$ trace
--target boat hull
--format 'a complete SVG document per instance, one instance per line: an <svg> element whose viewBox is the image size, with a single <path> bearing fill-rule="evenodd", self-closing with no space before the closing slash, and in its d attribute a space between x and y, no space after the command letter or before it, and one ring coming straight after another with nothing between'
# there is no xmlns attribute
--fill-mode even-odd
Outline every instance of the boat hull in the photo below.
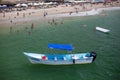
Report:
<svg viewBox="0 0 120 80"><path fill-rule="evenodd" d="M96 27L96 30L104 33L109 33L110 31L110 30L99 27Z"/></svg>
<svg viewBox="0 0 120 80"><path fill-rule="evenodd" d="M90 53L76 54L64 54L60 55L56 54L48 54L50 55L46 54L42 54L28 53L24 52L24 53L31 63L36 64L40 64L55 65L64 65L77 64L81 64L92 63L93 59L92 55L91 57L87 57L85 56L90 54Z"/></svg>

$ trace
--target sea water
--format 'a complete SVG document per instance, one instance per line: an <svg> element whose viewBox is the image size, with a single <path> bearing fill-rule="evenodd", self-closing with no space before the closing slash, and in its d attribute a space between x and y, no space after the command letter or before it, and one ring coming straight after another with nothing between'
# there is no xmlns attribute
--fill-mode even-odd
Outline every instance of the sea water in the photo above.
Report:
<svg viewBox="0 0 120 80"><path fill-rule="evenodd" d="M120 54L119 50L120 50L120 21L120 10L114 11L105 11L102 13L98 15L90 16L79 17L59 18L55 19L55 23L53 23L53 20L47 20L43 22L35 21L33 21L34 25L33 29L30 28L31 24L23 25L24 24L18 25L16 25L20 27L14 27L11 33L9 31L9 27L0 27L1 30L0 35L0 80L119 80L120 78L120 59L119 61ZM74 49L71 53L78 53L96 51L97 55L96 61L90 64L78 65L68 65L54 66L38 64L31 64L28 60L23 54L23 52L44 53L62 54L66 53L67 54L71 54L67 51L55 50L48 49L47 46L48 43L69 44L73 45ZM110 34L101 33L103 32L94 31L96 26L102 27L110 30ZM25 27L29 27L26 30Z"/></svg>

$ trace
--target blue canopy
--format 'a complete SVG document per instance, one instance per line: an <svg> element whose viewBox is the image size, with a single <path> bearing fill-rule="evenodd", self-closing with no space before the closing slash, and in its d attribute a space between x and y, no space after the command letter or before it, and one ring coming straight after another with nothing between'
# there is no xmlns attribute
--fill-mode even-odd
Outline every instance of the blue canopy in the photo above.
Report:
<svg viewBox="0 0 120 80"><path fill-rule="evenodd" d="M0 6L0 9L4 9L8 7L6 6Z"/></svg>
<svg viewBox="0 0 120 80"><path fill-rule="evenodd" d="M68 44L48 44L48 48L55 49L68 50L72 50L73 49L72 45Z"/></svg>

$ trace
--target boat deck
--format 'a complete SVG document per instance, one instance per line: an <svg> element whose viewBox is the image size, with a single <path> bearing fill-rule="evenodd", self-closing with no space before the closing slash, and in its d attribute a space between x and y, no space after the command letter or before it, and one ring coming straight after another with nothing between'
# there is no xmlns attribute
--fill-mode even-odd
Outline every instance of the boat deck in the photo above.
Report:
<svg viewBox="0 0 120 80"><path fill-rule="evenodd" d="M86 54L45 54L46 60L73 60L74 59L81 60L89 57L91 55L88 53Z"/></svg>

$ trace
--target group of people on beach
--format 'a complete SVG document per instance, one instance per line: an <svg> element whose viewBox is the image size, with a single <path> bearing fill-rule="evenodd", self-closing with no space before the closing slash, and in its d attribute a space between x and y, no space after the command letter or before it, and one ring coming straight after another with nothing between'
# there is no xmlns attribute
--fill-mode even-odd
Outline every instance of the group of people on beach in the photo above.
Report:
<svg viewBox="0 0 120 80"><path fill-rule="evenodd" d="M25 12L20 11L22 12L19 11L15 12L11 13L13 12L9 13L8 12L6 13L3 9L3 12L1 14L1 20L6 20L7 21L8 20L10 24L11 22L10 30L10 34L13 30L12 25L15 24L16 25L17 23L18 25L17 20L20 21L17 19L21 19L21 23L23 19L23 23L26 22L25 19L29 19L29 16L34 17L32 16L36 16L37 13L37 15L41 21L42 19L40 18L46 19L46 17L49 13L49 15L52 14L48 9L44 9L44 10L45 11L41 12L43 10L42 8L41 11L39 10L38 14L36 10L36 13L35 10L29 11L30 12L24 11ZM77 13L81 11L86 11L89 7L92 8L97 9L97 7L101 7L102 6L96 6L100 4L91 4L91 6L87 6L89 5L89 3L83 4L85 3L79 3L81 4L70 5L73 6L69 8L73 10L69 10L66 12L70 15L73 15L71 14L75 12L76 13ZM58 22L55 18L51 17L53 18L49 21L47 22L50 24L55 26L58 25ZM34 28L34 23L31 23L31 28L29 29L33 30ZM64 24L64 21L63 20L59 23ZM32 34L29 30L28 34L31 35ZM102 7L104 7L107 5L105 4L104 3ZM28 30L28 27L26 27L25 30ZM59 10L57 10L56 13L57 14ZM61 12L58 13L65 13L61 11ZM65 8L68 7L67 5ZM55 10L53 9L52 9L50 10ZM32 14L35 13L35 15ZM16 31L19 32L19 30ZM55 11L54 12L55 14Z"/></svg>

